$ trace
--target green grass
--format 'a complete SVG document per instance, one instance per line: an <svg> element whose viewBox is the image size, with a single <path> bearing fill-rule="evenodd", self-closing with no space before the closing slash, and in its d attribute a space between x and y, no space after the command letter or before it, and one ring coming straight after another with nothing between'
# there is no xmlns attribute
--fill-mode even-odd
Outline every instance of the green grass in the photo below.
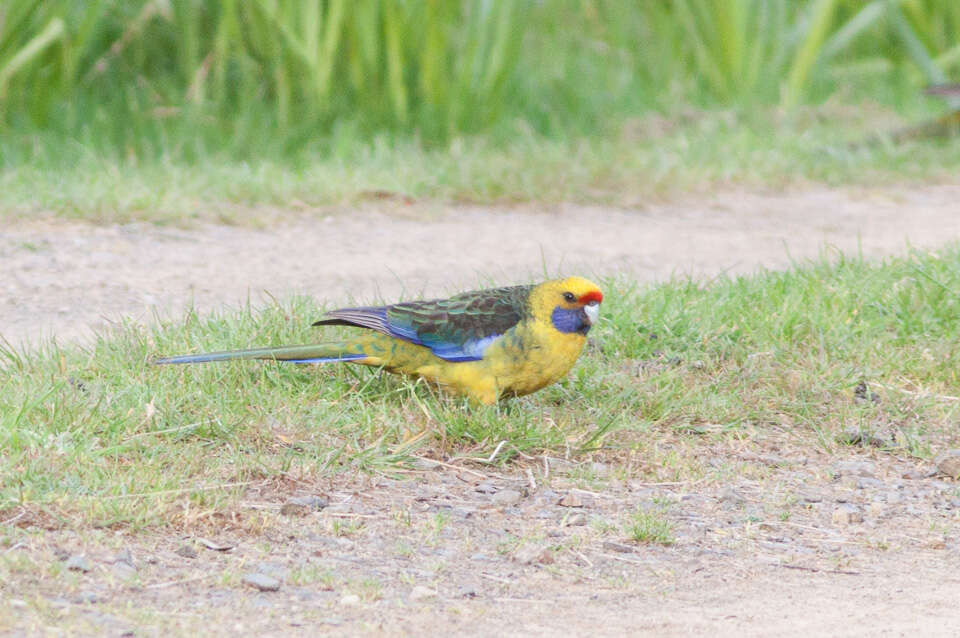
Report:
<svg viewBox="0 0 960 638"><path fill-rule="evenodd" d="M118 221L270 223L255 206L300 211L379 201L387 194L443 202L503 203L575 201L628 205L714 185L873 182L914 179L952 179L960 166L960 151L955 143L909 141L854 147L849 144L945 113L944 101L921 95L924 86L960 78L960 5L952 0L676 0L657 2L554 0L430 0L394 1L296 0L6 0L0 4L0 219L53 215L101 222Z"/></svg>
<svg viewBox="0 0 960 638"><path fill-rule="evenodd" d="M646 510L638 507L630 516L625 526L625 531L629 539L635 542L665 545L674 544L673 525L666 517L665 513L660 510Z"/></svg>
<svg viewBox="0 0 960 638"><path fill-rule="evenodd" d="M116 163L201 162L224 155L235 161L293 161L314 153L326 156L386 134L440 148L465 135L513 136L517 124L547 138L595 134L610 122L653 111L673 115L689 105L705 108L815 104L840 94L900 107L916 102L923 85L956 79L960 70L960 6L952 0L675 0L660 2L556 0L431 0L350 2L346 0L5 0L0 6L0 167L26 167L47 156L71 167L77 155L105 157Z"/></svg>
<svg viewBox="0 0 960 638"><path fill-rule="evenodd" d="M956 447L960 388L960 249L935 253L915 253L879 264L833 254L791 270L701 283L683 280L645 287L620 278L605 281L604 321L591 333L592 343L567 379L532 396L495 408L468 408L462 400L438 395L426 385L352 366L287 366L257 362L152 368L146 362L156 354L311 341L318 335L308 323L322 311L314 301L299 298L271 307L197 316L151 328L130 324L86 347L49 345L29 351L0 350L0 521L21 511L37 524L145 527L196 525L233 511L248 486L282 490L287 477L310 481L338 473L391 472L417 455L485 457L505 439L498 461L509 464L517 452L629 461L632 474L651 481L708 480L741 470L734 459L726 470L705 463L701 448L736 450L775 443L781 455L792 448L804 456L854 454L837 436L855 427L890 443L883 453L926 458L943 448ZM880 401L861 399L855 389L863 382Z"/></svg>
<svg viewBox="0 0 960 638"><path fill-rule="evenodd" d="M182 224L197 220L262 225L283 214L325 214L342 206L366 205L389 209L412 198L426 202L495 204L575 202L633 206L698 190L744 185L764 188L817 183L832 185L953 180L960 169L960 146L950 140L911 139L894 144L882 136L940 113L937 104L920 105L905 117L869 101L858 105L834 104L786 113L776 110L689 111L677 117L648 116L610 125L606 133L584 137L550 139L527 131L500 143L485 137L462 138L449 148L429 149L415 142L390 141L357 147L348 145L340 156L308 158L297 164L266 159L243 164L224 157L197 164L171 161L138 165L88 155L61 169L53 159L0 171L0 219L54 216L98 222L150 221ZM858 144L879 135L874 144Z"/></svg>

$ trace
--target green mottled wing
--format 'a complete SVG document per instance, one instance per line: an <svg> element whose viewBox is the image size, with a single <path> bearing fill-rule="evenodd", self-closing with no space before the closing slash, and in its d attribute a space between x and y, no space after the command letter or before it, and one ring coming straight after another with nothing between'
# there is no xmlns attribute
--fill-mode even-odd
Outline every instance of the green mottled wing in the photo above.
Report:
<svg viewBox="0 0 960 638"><path fill-rule="evenodd" d="M447 299L399 303L390 306L349 308L332 311L312 325L351 325L369 328L429 348L437 356L449 361L472 361L481 359L487 347L526 316L528 299L533 286L514 286L462 293Z"/></svg>

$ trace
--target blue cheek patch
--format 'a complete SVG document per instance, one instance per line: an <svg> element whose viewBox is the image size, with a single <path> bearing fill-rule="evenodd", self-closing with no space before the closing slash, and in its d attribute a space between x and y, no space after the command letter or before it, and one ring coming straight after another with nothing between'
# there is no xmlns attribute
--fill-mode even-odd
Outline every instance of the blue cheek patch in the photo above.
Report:
<svg viewBox="0 0 960 638"><path fill-rule="evenodd" d="M581 311L577 309L569 309L558 306L554 310L551 316L551 320L555 328L559 331L565 333L569 333L582 332L584 325L581 316Z"/></svg>

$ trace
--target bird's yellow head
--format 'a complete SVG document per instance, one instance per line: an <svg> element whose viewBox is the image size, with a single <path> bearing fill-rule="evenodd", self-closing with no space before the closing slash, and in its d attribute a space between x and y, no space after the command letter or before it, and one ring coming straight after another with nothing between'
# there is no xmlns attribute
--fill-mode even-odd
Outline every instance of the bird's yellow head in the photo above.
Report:
<svg viewBox="0 0 960 638"><path fill-rule="evenodd" d="M548 322L560 333L586 335L592 325L597 321L599 314L599 307L604 295L596 284L584 278L575 276L562 279L547 281L537 286L532 290L530 300L531 311L535 320Z"/></svg>

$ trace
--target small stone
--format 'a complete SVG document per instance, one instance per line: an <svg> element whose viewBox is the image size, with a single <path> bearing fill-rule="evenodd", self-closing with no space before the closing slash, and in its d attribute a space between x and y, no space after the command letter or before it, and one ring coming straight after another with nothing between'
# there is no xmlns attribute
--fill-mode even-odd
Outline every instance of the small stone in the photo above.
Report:
<svg viewBox="0 0 960 638"><path fill-rule="evenodd" d="M563 527L576 526L581 526L586 525L587 521L586 517L582 514L576 513L567 517L563 520L561 524Z"/></svg>
<svg viewBox="0 0 960 638"><path fill-rule="evenodd" d="M635 550L634 546L623 543L608 540L603 542L602 545L603 549L620 553L631 553Z"/></svg>
<svg viewBox="0 0 960 638"><path fill-rule="evenodd" d="M421 585L417 585L412 590L408 598L412 601L421 601L431 599L437 597L438 593L437 591L428 587Z"/></svg>
<svg viewBox="0 0 960 638"><path fill-rule="evenodd" d="M493 494L497 492L498 488L492 482L488 481L483 481L475 486L475 491L486 494Z"/></svg>
<svg viewBox="0 0 960 638"><path fill-rule="evenodd" d="M863 514L860 508L851 504L841 504L833 511L833 521L835 524L844 525L863 522Z"/></svg>
<svg viewBox="0 0 960 638"><path fill-rule="evenodd" d="M81 554L77 554L69 557L64 566L69 570L85 572L88 572L92 569L91 564L85 556Z"/></svg>
<svg viewBox="0 0 960 638"><path fill-rule="evenodd" d="M884 487L884 482L880 480L875 478L866 477L862 477L857 479L857 489L876 489Z"/></svg>
<svg viewBox="0 0 960 638"><path fill-rule="evenodd" d="M191 544L183 544L175 550L176 554L182 557L190 559L195 559L198 557L198 553L195 547Z"/></svg>
<svg viewBox="0 0 960 638"><path fill-rule="evenodd" d="M281 565L269 562L261 562L256 565L257 573L276 579L282 582L286 580L288 575L288 570Z"/></svg>
<svg viewBox="0 0 960 638"><path fill-rule="evenodd" d="M281 582L275 578L261 573L249 573L243 576L242 582L255 588L261 591L278 591L280 588Z"/></svg>
<svg viewBox="0 0 960 638"><path fill-rule="evenodd" d="M564 507L579 508L584 506L583 501L578 494L571 492L559 499L558 504L559 505Z"/></svg>
<svg viewBox="0 0 960 638"><path fill-rule="evenodd" d="M870 390L867 385L866 382L861 380L854 389L854 397L857 402L866 403L879 403L881 399L878 395Z"/></svg>
<svg viewBox="0 0 960 638"><path fill-rule="evenodd" d="M823 498L822 494L818 492L811 490L806 490L808 491L800 492L799 499L807 503L818 503L822 502Z"/></svg>
<svg viewBox="0 0 960 638"><path fill-rule="evenodd" d="M872 516L879 516L883 514L886 508L882 502L878 501L874 501L870 504L869 511Z"/></svg>
<svg viewBox="0 0 960 638"><path fill-rule="evenodd" d="M857 429L848 429L836 437L837 441L842 444L849 445L857 445L863 447L874 447L881 448L890 446L891 442L886 441L881 438Z"/></svg>
<svg viewBox="0 0 960 638"><path fill-rule="evenodd" d="M355 594L346 594L339 600L339 604L343 606L355 606L360 604L361 600L360 596Z"/></svg>
<svg viewBox="0 0 960 638"><path fill-rule="evenodd" d="M937 470L942 473L953 478L960 478L960 450L953 449L939 456L936 461Z"/></svg>
<svg viewBox="0 0 960 638"><path fill-rule="evenodd" d="M329 505L329 501L326 497L316 496L301 496L290 499L281 506L280 513L285 516L305 516L311 513L320 511Z"/></svg>
<svg viewBox="0 0 960 638"><path fill-rule="evenodd" d="M457 597L462 598L475 598L479 596L480 587L476 584L467 584L460 586L457 590Z"/></svg>
<svg viewBox="0 0 960 638"><path fill-rule="evenodd" d="M471 517L478 511L476 508L464 507L452 507L449 511L450 514L455 517L461 519L466 519Z"/></svg>
<svg viewBox="0 0 960 638"><path fill-rule="evenodd" d="M834 475L839 477L842 476L850 476L875 478L875 463L868 461L844 461L834 465Z"/></svg>
<svg viewBox="0 0 960 638"><path fill-rule="evenodd" d="M523 496L519 491L506 489L508 490L502 490L494 494L491 500L494 504L502 506L511 506L517 504L521 500Z"/></svg>
<svg viewBox="0 0 960 638"><path fill-rule="evenodd" d="M520 547L514 552L513 557L517 562L527 565L535 563L544 564L552 564L554 560L552 553L549 548L535 544L529 543Z"/></svg>
<svg viewBox="0 0 960 638"><path fill-rule="evenodd" d="M935 476L937 472L937 468L930 468L924 469L913 470L903 473L902 478L910 480L921 480Z"/></svg>
<svg viewBox="0 0 960 638"><path fill-rule="evenodd" d="M236 547L236 543L215 541L204 538L197 538L197 541L207 548L214 551L223 552L230 551Z"/></svg>
<svg viewBox="0 0 960 638"><path fill-rule="evenodd" d="M415 493L414 500L421 502L434 500L440 493L440 489L429 485L420 485Z"/></svg>

